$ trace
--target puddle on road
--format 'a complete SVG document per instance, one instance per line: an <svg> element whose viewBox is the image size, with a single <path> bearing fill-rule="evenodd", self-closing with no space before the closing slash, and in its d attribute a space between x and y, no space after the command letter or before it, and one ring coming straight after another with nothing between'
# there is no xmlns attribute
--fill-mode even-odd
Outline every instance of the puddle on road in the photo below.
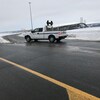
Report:
<svg viewBox="0 0 100 100"><path fill-rule="evenodd" d="M72 46L68 46L67 45L66 50L72 52L77 52L86 53L98 55L100 56L100 49L96 48L83 47Z"/></svg>

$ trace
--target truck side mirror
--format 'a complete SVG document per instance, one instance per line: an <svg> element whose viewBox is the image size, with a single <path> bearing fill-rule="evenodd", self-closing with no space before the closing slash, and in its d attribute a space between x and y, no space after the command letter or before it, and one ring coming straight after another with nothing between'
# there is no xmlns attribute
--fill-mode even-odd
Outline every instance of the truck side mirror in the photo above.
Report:
<svg viewBox="0 0 100 100"><path fill-rule="evenodd" d="M31 33L34 33L36 31L32 30L31 29Z"/></svg>

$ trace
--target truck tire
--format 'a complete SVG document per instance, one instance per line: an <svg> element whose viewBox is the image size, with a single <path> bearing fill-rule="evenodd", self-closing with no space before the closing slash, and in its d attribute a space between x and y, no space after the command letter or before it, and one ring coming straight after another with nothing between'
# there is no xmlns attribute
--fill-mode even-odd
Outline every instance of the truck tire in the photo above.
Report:
<svg viewBox="0 0 100 100"><path fill-rule="evenodd" d="M29 36L25 36L26 43L27 41L28 43L31 42L31 37Z"/></svg>
<svg viewBox="0 0 100 100"><path fill-rule="evenodd" d="M50 43L54 43L55 41L55 37L53 36L49 36L49 41Z"/></svg>

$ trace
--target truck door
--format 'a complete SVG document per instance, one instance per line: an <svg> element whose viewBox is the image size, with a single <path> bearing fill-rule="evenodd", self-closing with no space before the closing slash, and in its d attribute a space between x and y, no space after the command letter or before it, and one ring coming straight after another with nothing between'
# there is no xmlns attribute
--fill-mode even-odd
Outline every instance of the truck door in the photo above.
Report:
<svg viewBox="0 0 100 100"><path fill-rule="evenodd" d="M43 28L37 28L33 30L34 31L30 33L32 33L32 38L35 39L43 39Z"/></svg>
<svg viewBox="0 0 100 100"><path fill-rule="evenodd" d="M43 28L38 28L36 34L35 35L36 39L43 39Z"/></svg>

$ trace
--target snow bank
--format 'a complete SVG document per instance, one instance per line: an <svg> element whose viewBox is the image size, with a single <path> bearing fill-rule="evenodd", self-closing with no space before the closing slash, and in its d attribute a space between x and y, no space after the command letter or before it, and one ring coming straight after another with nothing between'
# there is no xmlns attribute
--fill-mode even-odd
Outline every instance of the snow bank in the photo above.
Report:
<svg viewBox="0 0 100 100"><path fill-rule="evenodd" d="M96 41L100 41L100 27L96 27L94 28L87 28L79 29L71 30L67 30L68 37L66 38L69 39L76 39L83 40ZM17 34L19 33L0 33L0 43L9 43L11 42L6 40L2 37L4 36ZM22 37L24 36L23 33L20 33L19 36Z"/></svg>
<svg viewBox="0 0 100 100"><path fill-rule="evenodd" d="M85 28L81 29L69 30L67 31L68 37L68 39L78 39L83 40L96 41L100 41L100 27L97 27L93 28Z"/></svg>

